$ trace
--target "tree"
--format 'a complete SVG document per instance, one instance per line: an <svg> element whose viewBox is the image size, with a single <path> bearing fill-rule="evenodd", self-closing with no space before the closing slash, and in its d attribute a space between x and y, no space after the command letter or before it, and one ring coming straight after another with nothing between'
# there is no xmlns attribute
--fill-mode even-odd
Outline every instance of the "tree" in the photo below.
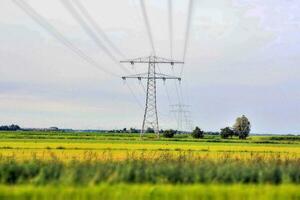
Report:
<svg viewBox="0 0 300 200"><path fill-rule="evenodd" d="M21 130L21 128L17 125L11 124L13 125L7 126L0 126L0 130L3 131L14 131Z"/></svg>
<svg viewBox="0 0 300 200"><path fill-rule="evenodd" d="M173 138L176 133L176 131L171 129L170 130L166 130L163 132L163 136L166 138Z"/></svg>
<svg viewBox="0 0 300 200"><path fill-rule="evenodd" d="M220 132L221 138L227 139L228 137L232 137L233 136L235 132L229 127L226 127L220 130L222 131Z"/></svg>
<svg viewBox="0 0 300 200"><path fill-rule="evenodd" d="M236 135L241 139L245 139L247 138L249 134L251 129L251 125L250 122L246 116L242 115L242 116L237 118L235 124L234 123L233 129Z"/></svg>
<svg viewBox="0 0 300 200"><path fill-rule="evenodd" d="M197 125L196 127L193 131L191 135L192 135L193 138L203 138L204 136L204 131L202 131Z"/></svg>
<svg viewBox="0 0 300 200"><path fill-rule="evenodd" d="M139 133L139 130L138 130L134 128L130 128L130 133Z"/></svg>
<svg viewBox="0 0 300 200"><path fill-rule="evenodd" d="M149 127L146 129L146 133L155 133L154 129Z"/></svg>

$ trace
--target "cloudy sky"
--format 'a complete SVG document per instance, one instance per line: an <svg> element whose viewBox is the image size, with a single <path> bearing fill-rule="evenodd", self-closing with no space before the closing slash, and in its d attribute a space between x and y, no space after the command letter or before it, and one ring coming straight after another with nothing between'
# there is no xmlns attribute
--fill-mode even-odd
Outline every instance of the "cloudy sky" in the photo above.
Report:
<svg viewBox="0 0 300 200"><path fill-rule="evenodd" d="M252 121L252 133L300 133L300 80L299 76L300 72L300 1L293 0L194 0L186 59L183 68L183 80L181 86L177 86L183 103L188 104L193 124L207 130L214 131L233 124L236 117L244 114ZM24 127L44 127L55 126L67 128L107 128L140 127L143 115L144 93L142 85L137 80L129 80L124 84L120 77L126 73L101 49L91 39L63 5L61 0L24 0L29 4L74 45L97 62L102 67L118 75L113 77L96 68L74 53L41 27L27 15L11 0L0 0L0 124L16 123ZM112 0L108 1L80 0L96 22L124 55L114 54L117 60L146 56L152 52L143 17L139 0ZM170 48L167 0L144 0L149 19L156 55L163 57L170 57ZM173 8L173 58L179 60L183 58L186 25L188 13L188 0L172 0ZM169 105L179 103L174 80L164 84L158 82L158 105L161 128L176 128L176 121ZM124 65L133 73L146 71L146 66L140 65L132 66ZM161 72L170 74L174 73L169 65L160 65ZM174 66L175 74L179 74L181 66ZM134 97L128 87L135 93Z"/></svg>

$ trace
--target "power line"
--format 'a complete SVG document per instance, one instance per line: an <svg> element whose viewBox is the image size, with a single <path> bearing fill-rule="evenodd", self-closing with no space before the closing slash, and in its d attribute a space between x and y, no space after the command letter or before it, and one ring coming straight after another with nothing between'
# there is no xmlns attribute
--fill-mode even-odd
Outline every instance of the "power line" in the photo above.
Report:
<svg viewBox="0 0 300 200"><path fill-rule="evenodd" d="M144 0L140 0L140 3L143 16L144 22L150 43L152 49L152 53L155 55L156 54L155 49L153 38L148 16L145 5ZM146 109L144 119L144 121L142 129L142 134L144 131L145 124L146 118L147 106L146 104ZM152 126L154 127L156 126L157 131L158 129L158 120L156 119L157 122L155 123L152 122ZM143 85L142 85L145 92L148 97L148 91L149 84L147 84L147 91ZM157 62L156 65L156 66L159 73L162 74L159 66ZM155 104L156 116L158 111L156 110L156 106ZM156 93L156 91L154 92ZM156 96L156 94L154 95ZM154 119L153 121L155 121ZM156 105L156 102L155 103Z"/></svg>
<svg viewBox="0 0 300 200"><path fill-rule="evenodd" d="M128 85L125 81L125 84L129 90L132 95L139 106L140 109L143 110L143 106L141 102L139 100L135 94L133 90L129 85L129 83Z"/></svg>
<svg viewBox="0 0 300 200"><path fill-rule="evenodd" d="M103 30L99 25L93 18L90 14L89 12L83 5L80 1L81 0L73 0L74 3L84 16L90 23L94 28L95 30L104 40L115 52L123 58L126 56L121 52L121 51L109 38Z"/></svg>
<svg viewBox="0 0 300 200"><path fill-rule="evenodd" d="M187 52L188 44L189 40L191 23L193 12L193 10L194 0L189 0L188 10L188 14L187 19L185 33L184 45L183 54L183 59L184 63L181 66L180 75L182 78L183 74L183 70ZM179 106L183 106L185 105L181 102L184 102L184 97L181 85L177 86L176 82L175 84L176 90L179 101ZM186 121L186 124L190 124L191 127L192 125L192 121L190 118L188 121L188 118L187 113L190 113L190 111L186 111L186 112L181 112L181 114L180 115L183 115ZM178 124L182 124L182 122L178 122ZM182 116L181 116L181 120L182 120ZM187 93L189 92L187 91L186 91ZM187 79L186 81L188 81ZM174 71L173 72L174 74Z"/></svg>
<svg viewBox="0 0 300 200"><path fill-rule="evenodd" d="M61 0L62 3L65 7L70 13L73 17L79 24L83 29L90 37L100 49L106 53L113 61L127 73L131 72L126 68L121 65L118 60L110 51L101 41L98 37L93 31L86 23L82 17L79 14L69 0Z"/></svg>
<svg viewBox="0 0 300 200"><path fill-rule="evenodd" d="M170 55L172 59L173 56L173 17L172 13L173 11L173 7L172 0L168 0L168 15L169 29L169 33L170 49ZM177 83L177 81L175 81L175 87L178 101L179 105L181 103L181 99L180 94L178 90ZM175 77L175 73L173 68L172 67L172 72Z"/></svg>
<svg viewBox="0 0 300 200"><path fill-rule="evenodd" d="M183 61L185 62L186 55L187 51L188 44L190 32L191 20L193 12L193 8L194 0L189 0L188 14L186 26L185 35L184 45L183 56ZM182 76L183 72L184 63L181 67L180 76Z"/></svg>
<svg viewBox="0 0 300 200"><path fill-rule="evenodd" d="M147 92L145 87L142 81L139 81L139 85L140 85L144 93L146 93Z"/></svg>
<svg viewBox="0 0 300 200"><path fill-rule="evenodd" d="M174 81L175 85L175 89L177 96L178 102L180 105L181 101L181 98L179 90L177 85L177 81ZM172 67L172 72L174 76L175 74L174 69Z"/></svg>
<svg viewBox="0 0 300 200"><path fill-rule="evenodd" d="M90 57L88 56L83 52L75 46L65 37L49 23L48 24L47 20L40 15L30 6L21 0L13 0L14 3L19 7L30 17L37 23L41 26L59 41L67 47L71 49L74 53L83 59L87 62L101 70L115 77L119 77L119 75L109 71L105 69ZM141 104L131 88L127 85L128 88L131 93L134 97L134 98L137 102L141 108L142 108Z"/></svg>
<svg viewBox="0 0 300 200"><path fill-rule="evenodd" d="M101 49L116 63L125 71L128 72L128 69L123 67L105 44L107 43L110 47L120 55L122 53L109 39L105 33L97 23L93 19L89 13L78 0L74 0L75 4L74 6L69 0L61 0L63 4L73 17L96 44ZM37 23L63 44L67 47L71 49L74 53L82 58L87 62L107 73L113 76L118 76L118 75L102 67L93 59L71 43L66 37L57 30L44 18L40 15L30 6L22 0L12 0L18 6ZM172 65L175 63L183 63L154 56L150 56L146 61L141 62L141 60L133 60L137 63L143 63L147 62L152 71L148 71L148 77L141 77L148 80L147 87L147 101L152 101L155 103L154 113L156 116L156 121L151 122L154 126L157 133L158 129L158 123L156 105L156 81L152 81L158 79L164 80L169 79L174 79L181 80L181 78L167 75L161 73L158 65L157 68L160 73L155 72L155 65L158 63L168 63ZM155 56L155 50L151 28L145 5L144 0L140 0L146 28L152 50ZM173 33L172 4L171 0L169 0L169 20L170 28L169 26L170 42L170 54L173 58ZM189 33L192 4L193 0L190 0L188 21L187 26L183 58L185 59ZM151 103L146 105L146 110L142 130L145 131L145 125L149 122L146 115L147 114L147 106L151 107ZM178 91L177 83L175 84L179 103L181 102L181 98L182 92L180 87ZM128 84L126 84L128 88L142 109L142 105ZM126 78L141 78L140 75L135 77L131 76L127 76ZM97 35L98 33L106 43L103 43ZM167 92L168 99L170 104L170 99L168 91ZM152 93L148 91L153 90ZM181 75L183 70L181 69ZM94 27L94 29L90 27Z"/></svg>
<svg viewBox="0 0 300 200"><path fill-rule="evenodd" d="M173 105L172 104L170 96L166 83L164 83L166 93L169 105ZM172 115L172 114L171 112L171 116L174 117L174 118L176 122L176 114Z"/></svg>
<svg viewBox="0 0 300 200"><path fill-rule="evenodd" d="M56 29L49 23L48 23L46 19L36 12L30 5L26 3L22 0L11 0L20 8L32 19L38 24L46 30L46 31L71 50L78 56L80 57L90 64L104 72L111 75L112 76L118 77L118 74L112 72L106 69L100 65L93 59L71 43L67 38Z"/></svg>
<svg viewBox="0 0 300 200"><path fill-rule="evenodd" d="M151 44L152 52L155 56L155 51L153 39L152 35L151 28L148 17L144 2L144 0L140 0L141 7L143 16L144 17L144 21L146 28L150 43Z"/></svg>
<svg viewBox="0 0 300 200"><path fill-rule="evenodd" d="M164 85L165 87L164 88L166 92L167 98L169 105L171 105L171 103L172 105L171 100L167 86L164 80ZM157 65L158 69L161 74L160 69L158 63ZM175 78L176 76L173 70L171 71L174 73L172 73ZM174 118L176 122L176 117L174 114ZM175 86L177 81L177 80L173 80L175 81ZM177 91L176 91L177 93L179 92ZM176 97L179 98L179 96ZM181 82L181 79L180 80Z"/></svg>
<svg viewBox="0 0 300 200"><path fill-rule="evenodd" d="M168 0L168 14L169 30L170 46L170 56L172 60L173 58L173 7L172 0Z"/></svg>

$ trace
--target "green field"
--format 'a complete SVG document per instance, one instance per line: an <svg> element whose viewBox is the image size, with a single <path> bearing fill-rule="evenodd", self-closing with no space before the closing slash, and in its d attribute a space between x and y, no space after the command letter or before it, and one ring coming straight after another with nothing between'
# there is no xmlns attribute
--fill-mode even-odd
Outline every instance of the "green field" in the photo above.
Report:
<svg viewBox="0 0 300 200"><path fill-rule="evenodd" d="M224 200L239 200L243 199L250 200L254 199L258 200L271 199L269 200L290 199L300 199L300 195L299 186L295 185L282 185L278 186L270 185L192 185L151 185L147 184L137 185L122 184L114 185L108 185L104 185L92 186L88 187L50 186L37 187L29 186L0 186L0 199L11 200L9 199L26 200L30 199L39 200L53 200L51 199L60 200L70 199L77 200L82 199L86 200L91 199L108 199L112 200L117 199L137 199L158 200L162 199L177 200L185 200L196 199L209 200L213 199Z"/></svg>
<svg viewBox="0 0 300 200"><path fill-rule="evenodd" d="M221 139L217 136L207 136L203 139L194 139L187 135L177 135L173 139L159 138L150 134L141 139L138 134L125 134L54 132L45 132L22 131L18 132L0 132L0 199L121 199L125 198L136 199L272 199L300 199L300 136L251 136L247 140L229 139Z"/></svg>

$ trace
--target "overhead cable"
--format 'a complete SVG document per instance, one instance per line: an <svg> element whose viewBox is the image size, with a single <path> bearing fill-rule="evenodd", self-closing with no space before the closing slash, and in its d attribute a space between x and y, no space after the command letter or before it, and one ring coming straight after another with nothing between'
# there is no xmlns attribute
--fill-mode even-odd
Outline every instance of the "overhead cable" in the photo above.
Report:
<svg viewBox="0 0 300 200"><path fill-rule="evenodd" d="M71 3L69 0L61 0L62 3L65 7L70 13L73 17L79 24L82 28L89 36L102 51L112 59L115 63L116 64L126 72L128 73L129 71L128 69L121 65L119 61L110 51L102 42L97 35L88 25L85 21L80 15L75 8Z"/></svg>
<svg viewBox="0 0 300 200"><path fill-rule="evenodd" d="M190 35L191 21L193 13L193 8L194 0L189 0L188 12L187 23L186 21L185 37L184 42L183 57L183 61L185 62L187 51L188 43ZM180 73L180 76L182 76L183 72L183 66L185 65L182 65Z"/></svg>
<svg viewBox="0 0 300 200"><path fill-rule="evenodd" d="M78 8L84 16L94 28L95 30L109 46L120 56L121 56L124 60L125 56L121 51L109 38L105 32L100 26L99 23L96 22L90 14L89 12L83 5L80 1L81 0L73 0L74 3Z"/></svg>
<svg viewBox="0 0 300 200"><path fill-rule="evenodd" d="M104 72L113 76L118 77L119 75L115 73L108 70L96 62L94 59L87 55L82 51L80 49L73 45L73 43L69 41L66 37L55 28L43 17L34 10L30 5L26 3L22 0L11 0L20 8L32 19L42 27L50 34L54 37L64 45L74 52L75 54L83 59L90 64Z"/></svg>
<svg viewBox="0 0 300 200"><path fill-rule="evenodd" d="M140 3L141 7L144 20L144 21L146 28L150 43L152 50L152 52L155 56L155 49L154 45L153 38L151 30L151 28L148 17L145 5L144 0L140 0Z"/></svg>

